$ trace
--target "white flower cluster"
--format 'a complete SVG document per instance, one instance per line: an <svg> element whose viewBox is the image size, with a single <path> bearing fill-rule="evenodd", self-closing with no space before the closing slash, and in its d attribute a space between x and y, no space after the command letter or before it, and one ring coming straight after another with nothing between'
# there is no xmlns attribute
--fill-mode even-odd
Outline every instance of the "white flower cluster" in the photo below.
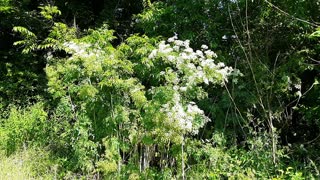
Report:
<svg viewBox="0 0 320 180"><path fill-rule="evenodd" d="M153 59L161 57L166 63L170 63L178 70L177 73L181 75L178 77L182 84L184 89L190 86L194 86L198 84L203 83L207 84L212 83L216 84L218 83L222 84L228 81L228 76L230 76L234 70L232 67L228 67L223 63L215 63L214 59L217 58L217 54L207 48L209 47L205 45L201 45L201 50L194 51L190 46L190 40L182 41L177 39L177 35L168 39L168 45L165 41L161 41L157 49L153 50L149 55L149 59ZM171 71L166 73L172 73ZM167 74L163 72L162 74Z"/></svg>
<svg viewBox="0 0 320 180"><path fill-rule="evenodd" d="M176 128L183 130L186 132L191 132L195 134L199 133L198 132L198 127L196 127L193 123L196 116L200 117L206 120L206 122L203 122L203 124L210 120L210 119L205 116L203 110L199 109L197 105L193 102L189 102L189 103L185 108L182 104L180 100L180 95L177 93L175 93L173 99L172 103L168 103L163 105L160 111L165 113L168 119L170 124L175 125L176 125Z"/></svg>
<svg viewBox="0 0 320 180"><path fill-rule="evenodd" d="M66 48L67 52L71 53L75 56L86 58L91 57L97 56L102 53L104 53L101 50L97 49L88 49L92 46L90 44L86 43L78 43L71 41L70 42L66 42L62 45Z"/></svg>
<svg viewBox="0 0 320 180"><path fill-rule="evenodd" d="M217 54L207 48L209 47L203 44L200 50L193 50L190 46L190 41L188 40L184 41L178 40L177 35L168 39L167 44L164 40L160 42L157 49L153 50L149 55L149 59L154 60L161 60L170 66L159 74L165 77L166 83L171 84L175 93L174 98L169 102L163 105L161 110L166 116L170 124L179 129L188 132L197 133L199 128L203 126L207 122L211 120L203 114L205 113L193 102L185 103L181 103L181 96L180 94L192 89L203 83L207 84L211 83L216 84L223 84L228 81L228 77L232 75L236 75L238 71L233 69L232 67L227 67L223 62L216 63L214 59L217 58ZM201 118L197 120L196 118Z"/></svg>
<svg viewBox="0 0 320 180"><path fill-rule="evenodd" d="M65 50L69 53L73 55L67 59L70 62L74 61L78 61L80 60L84 68L80 71L90 76L95 73L100 72L102 71L103 67L102 68L104 59L100 57L105 57L105 51L101 50L101 48L98 48L92 47L92 45L88 43L82 43L84 42L79 43L77 42L71 41L63 44Z"/></svg>
<svg viewBox="0 0 320 180"><path fill-rule="evenodd" d="M72 42L66 42L62 45L65 47L66 47L67 51L68 51L75 54L86 54L86 48L90 45L86 44L81 44L77 43L70 41Z"/></svg>

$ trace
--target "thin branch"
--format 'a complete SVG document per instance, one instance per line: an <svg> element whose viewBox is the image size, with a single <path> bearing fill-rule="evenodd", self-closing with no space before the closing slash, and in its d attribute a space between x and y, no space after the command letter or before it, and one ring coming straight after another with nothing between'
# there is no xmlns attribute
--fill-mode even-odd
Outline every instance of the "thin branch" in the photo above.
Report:
<svg viewBox="0 0 320 180"><path fill-rule="evenodd" d="M228 95L232 102L236 110L239 114L239 116L243 119L241 120L245 121L245 119L242 115L239 109L234 100L234 99L230 93L230 92L225 83L223 83L224 86L228 94ZM243 131L243 126L242 128L240 121L238 119L239 126L240 124L241 130L242 130L244 134L245 135L246 135L244 129Z"/></svg>
<svg viewBox="0 0 320 180"><path fill-rule="evenodd" d="M320 64L320 61L318 60L316 60L310 57L307 58L310 59L312 61L318 63L316 64Z"/></svg>
<svg viewBox="0 0 320 180"><path fill-rule="evenodd" d="M272 7L274 8L283 14L292 18L298 21L303 22L310 25L315 27L319 27L319 25L308 21L300 18L298 18L286 12L275 5L267 0L263 0Z"/></svg>
<svg viewBox="0 0 320 180"><path fill-rule="evenodd" d="M297 106L301 98L307 94L314 86L316 84L312 84L312 86L300 96L294 100L290 102L290 103L286 105L286 107L290 106L292 104L297 101L296 105L294 106Z"/></svg>
<svg viewBox="0 0 320 180"><path fill-rule="evenodd" d="M320 133L317 137L312 140L309 141L303 144L310 144L317 140L320 136Z"/></svg>

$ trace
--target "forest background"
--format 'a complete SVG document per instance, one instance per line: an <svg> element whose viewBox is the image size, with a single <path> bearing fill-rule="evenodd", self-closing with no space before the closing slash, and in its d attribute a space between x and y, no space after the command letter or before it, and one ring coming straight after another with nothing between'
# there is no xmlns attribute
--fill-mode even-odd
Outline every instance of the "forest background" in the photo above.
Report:
<svg viewBox="0 0 320 180"><path fill-rule="evenodd" d="M222 179L318 179L320 166L320 91L319 87L320 59L320 2L316 0L110 0L45 0L0 0L0 179Z"/></svg>

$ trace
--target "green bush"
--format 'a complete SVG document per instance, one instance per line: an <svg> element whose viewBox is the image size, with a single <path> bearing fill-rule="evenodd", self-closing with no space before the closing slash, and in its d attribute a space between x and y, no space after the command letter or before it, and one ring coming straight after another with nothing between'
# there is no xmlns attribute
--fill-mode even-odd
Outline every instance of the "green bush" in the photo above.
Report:
<svg viewBox="0 0 320 180"><path fill-rule="evenodd" d="M36 104L24 109L20 109L16 107L12 107L9 112L9 116L5 119L1 119L0 124L0 149L5 151L8 156L13 153L17 150L26 149L35 145L45 145L47 137L47 114L43 107L43 103L38 103Z"/></svg>

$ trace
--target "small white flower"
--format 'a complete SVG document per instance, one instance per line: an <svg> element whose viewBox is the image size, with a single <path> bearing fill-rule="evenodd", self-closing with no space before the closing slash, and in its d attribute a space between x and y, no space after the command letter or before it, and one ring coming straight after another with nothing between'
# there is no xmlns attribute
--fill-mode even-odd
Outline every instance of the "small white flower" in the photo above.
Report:
<svg viewBox="0 0 320 180"><path fill-rule="evenodd" d="M48 59L52 59L53 57L52 52L50 50L46 55L47 60Z"/></svg>
<svg viewBox="0 0 320 180"><path fill-rule="evenodd" d="M188 48L190 44L190 40L185 40L183 44L186 48Z"/></svg>
<svg viewBox="0 0 320 180"><path fill-rule="evenodd" d="M170 55L167 57L168 61L170 61L171 62L175 60L175 56Z"/></svg>
<svg viewBox="0 0 320 180"><path fill-rule="evenodd" d="M228 39L226 35L222 36L223 41L224 40L227 40Z"/></svg>
<svg viewBox="0 0 320 180"><path fill-rule="evenodd" d="M298 91L294 94L297 95L298 97L302 97L302 95L301 91Z"/></svg>
<svg viewBox="0 0 320 180"><path fill-rule="evenodd" d="M174 36L168 39L168 42L172 43L173 42L177 39L177 35Z"/></svg>
<svg viewBox="0 0 320 180"><path fill-rule="evenodd" d="M196 69L196 66L192 63L188 63L187 66L189 69L194 70Z"/></svg>
<svg viewBox="0 0 320 180"><path fill-rule="evenodd" d="M172 37L168 39L168 43L169 41L170 43L175 41L174 40Z"/></svg>
<svg viewBox="0 0 320 180"><path fill-rule="evenodd" d="M221 68L221 67L225 67L225 64L223 62L219 62L217 66Z"/></svg>
<svg viewBox="0 0 320 180"><path fill-rule="evenodd" d="M191 114L195 114L202 115L204 113L203 110L200 109L194 102L190 102L188 105L187 110L187 112Z"/></svg>
<svg viewBox="0 0 320 180"><path fill-rule="evenodd" d="M180 47L180 46L175 45L174 47L173 45L173 50L177 52L179 51Z"/></svg>
<svg viewBox="0 0 320 180"><path fill-rule="evenodd" d="M163 53L167 54L173 51L173 49L171 48L166 48L162 50L162 54Z"/></svg>
<svg viewBox="0 0 320 180"><path fill-rule="evenodd" d="M192 53L189 55L191 60L195 60L198 59L198 55L197 57L196 53Z"/></svg>
<svg viewBox="0 0 320 180"><path fill-rule="evenodd" d="M208 57L214 57L215 55L215 53L214 52L210 50L206 50L205 53Z"/></svg>
<svg viewBox="0 0 320 180"><path fill-rule="evenodd" d="M156 50L152 50L152 51L148 57L150 59L151 59L155 58L157 54L157 50L155 49Z"/></svg>
<svg viewBox="0 0 320 180"><path fill-rule="evenodd" d="M209 83L209 82L208 78L204 77L203 78L204 83L208 85Z"/></svg>
<svg viewBox="0 0 320 180"><path fill-rule="evenodd" d="M175 40L174 43L176 46L181 46L185 43L183 41L179 40Z"/></svg>
<svg viewBox="0 0 320 180"><path fill-rule="evenodd" d="M182 53L179 55L183 58L181 59L190 59L190 58L187 54L183 52L184 53Z"/></svg>
<svg viewBox="0 0 320 180"><path fill-rule="evenodd" d="M171 45L165 44L165 41L161 41L159 45L159 52L162 53L167 53L167 50L170 46Z"/></svg>
<svg viewBox="0 0 320 180"><path fill-rule="evenodd" d="M206 50L207 48L208 50L208 46L206 45L202 45L201 48Z"/></svg>
<svg viewBox="0 0 320 180"><path fill-rule="evenodd" d="M186 48L184 51L188 53L193 53L193 49L189 47L190 48Z"/></svg>
<svg viewBox="0 0 320 180"><path fill-rule="evenodd" d="M196 53L197 56L202 57L203 57L203 52L199 50L197 50Z"/></svg>
<svg viewBox="0 0 320 180"><path fill-rule="evenodd" d="M211 67L209 68L213 68L215 64L214 63L213 59L207 59L202 61L201 62L201 66L205 67L206 66Z"/></svg>
<svg viewBox="0 0 320 180"><path fill-rule="evenodd" d="M180 87L180 91L184 92L187 91L187 87Z"/></svg>
<svg viewBox="0 0 320 180"><path fill-rule="evenodd" d="M204 75L203 71L198 71L197 73L197 77L201 79L205 76Z"/></svg>
<svg viewBox="0 0 320 180"><path fill-rule="evenodd" d="M190 130L192 129L192 122L190 121L186 121L185 124L185 129Z"/></svg>
<svg viewBox="0 0 320 180"><path fill-rule="evenodd" d="M214 53L213 56L213 58L217 58L218 57L216 53Z"/></svg>
<svg viewBox="0 0 320 180"><path fill-rule="evenodd" d="M297 89L301 90L301 84L296 84L293 86Z"/></svg>

